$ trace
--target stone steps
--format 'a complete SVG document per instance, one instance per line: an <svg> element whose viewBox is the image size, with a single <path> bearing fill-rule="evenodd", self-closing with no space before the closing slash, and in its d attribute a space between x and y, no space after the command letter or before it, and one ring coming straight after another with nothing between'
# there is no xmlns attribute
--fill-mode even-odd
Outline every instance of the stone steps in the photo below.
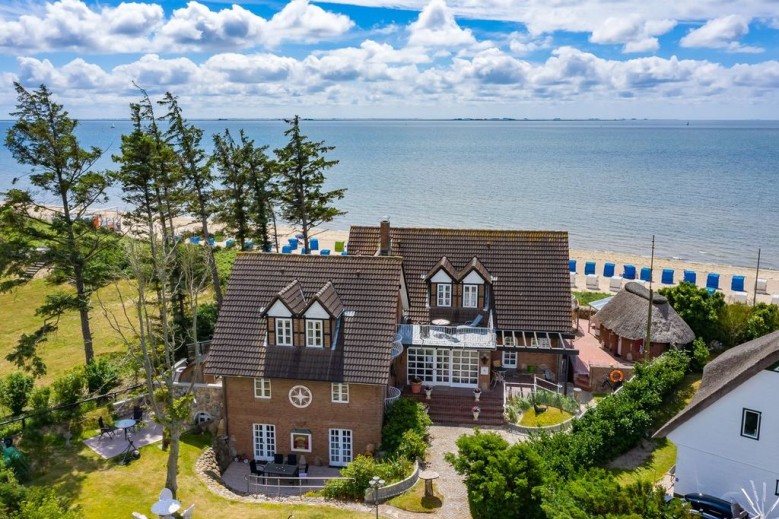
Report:
<svg viewBox="0 0 779 519"><path fill-rule="evenodd" d="M414 394L407 390L404 391L403 396L412 398L428 406L428 413L432 421L437 424L503 425L503 399L501 391L487 391L483 392L479 402L475 402L471 389L443 388L434 388L429 401L424 393ZM472 410L475 405L481 409L478 420L474 420Z"/></svg>

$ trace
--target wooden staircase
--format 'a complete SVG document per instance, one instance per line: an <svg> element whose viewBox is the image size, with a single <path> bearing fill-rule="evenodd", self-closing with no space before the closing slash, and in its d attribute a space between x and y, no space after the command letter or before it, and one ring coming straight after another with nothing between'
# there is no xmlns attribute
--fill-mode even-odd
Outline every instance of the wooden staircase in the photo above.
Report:
<svg viewBox="0 0 779 519"><path fill-rule="evenodd" d="M499 426L504 424L503 413L503 384L498 384L494 388L482 392L479 402L475 402L472 389L466 388L454 388L443 386L434 386L430 400L426 399L424 390L418 394L413 394L408 386L403 389L402 396L414 399L429 406L428 412L433 423L446 425ZM472 408L477 404L481 410L478 420L473 419Z"/></svg>

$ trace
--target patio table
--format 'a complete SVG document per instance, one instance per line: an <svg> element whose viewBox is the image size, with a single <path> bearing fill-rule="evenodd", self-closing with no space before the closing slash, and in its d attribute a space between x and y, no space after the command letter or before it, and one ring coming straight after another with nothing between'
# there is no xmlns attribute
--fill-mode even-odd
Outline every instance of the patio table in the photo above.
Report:
<svg viewBox="0 0 779 519"><path fill-rule="evenodd" d="M123 419L123 420L116 421L114 425L116 428L120 428L124 430L125 439L127 439L128 430L136 425L136 420L132 419Z"/></svg>
<svg viewBox="0 0 779 519"><path fill-rule="evenodd" d="M299 475L299 467L296 465L269 463L265 465L264 475L266 478L271 477L275 477L279 480L277 484L281 484L281 479L296 479ZM293 484L293 481L289 482Z"/></svg>

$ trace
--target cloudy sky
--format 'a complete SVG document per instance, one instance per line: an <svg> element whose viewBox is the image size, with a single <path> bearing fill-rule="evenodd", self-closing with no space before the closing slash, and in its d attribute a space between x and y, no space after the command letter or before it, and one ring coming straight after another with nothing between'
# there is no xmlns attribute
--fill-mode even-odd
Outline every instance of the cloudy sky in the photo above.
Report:
<svg viewBox="0 0 779 519"><path fill-rule="evenodd" d="M127 118L127 103L138 98L133 81L155 94L168 90L179 96L189 118L243 117L252 118L284 117L296 113L306 117L471 117L560 118L615 117L706 119L779 119L779 11L776 0L340 0L333 2L270 0L251 2L151 2L2 0L0 7L0 118L5 118L14 105L13 81L32 88L45 82L75 117Z"/></svg>

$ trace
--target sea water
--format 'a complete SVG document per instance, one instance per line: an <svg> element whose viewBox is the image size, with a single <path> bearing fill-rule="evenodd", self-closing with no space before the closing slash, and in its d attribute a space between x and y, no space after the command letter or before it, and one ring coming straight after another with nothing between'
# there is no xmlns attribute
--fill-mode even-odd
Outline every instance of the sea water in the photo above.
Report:
<svg viewBox="0 0 779 519"><path fill-rule="evenodd" d="M572 247L649 255L652 234L656 236L657 256L753 267L758 248L762 248L762 266L779 268L779 122L741 121L552 121L303 120L300 127L308 137L336 147L328 156L340 162L327 173L329 188L346 187L348 191L338 206L349 213L330 226L345 229L352 224L377 224L381 216L389 215L393 225L568 230ZM269 152L285 144L283 120L210 120L193 122L204 130L206 148L212 149L211 135L229 128L236 137L241 128L258 144L269 145ZM97 146L107 151L96 168L114 168L109 156L119 152L121 134L131 130L128 121L81 121L78 132L83 146ZM6 148L0 149L0 192L8 189L16 176L23 185L29 167L17 165ZM111 205L121 207L118 188L113 188ZM12 122L0 122L0 132L4 135Z"/></svg>

